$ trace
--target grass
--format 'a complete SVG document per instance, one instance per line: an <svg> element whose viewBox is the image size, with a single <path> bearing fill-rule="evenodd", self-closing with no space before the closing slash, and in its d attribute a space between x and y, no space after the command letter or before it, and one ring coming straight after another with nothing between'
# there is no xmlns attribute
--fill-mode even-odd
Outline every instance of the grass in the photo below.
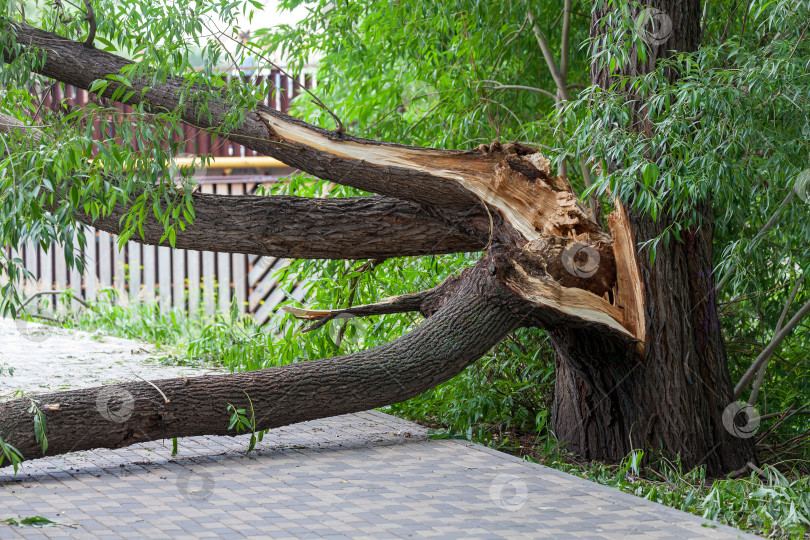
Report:
<svg viewBox="0 0 810 540"><path fill-rule="evenodd" d="M771 538L810 538L810 478L806 469L810 455L804 447L788 456L770 452L772 462L736 478L708 479L702 467L685 472L677 462L634 451L618 465L584 462L569 453L556 440L548 425L554 382L553 352L543 332L523 328L454 379L410 400L383 408L387 412L427 425L435 438L453 437L467 439L656 502ZM75 313L60 322L61 326L154 343L163 350L165 362L188 364L218 364L233 372L252 370L334 354L341 349L326 330L301 339L294 326L278 320L269 333L233 309L202 324L178 311L161 312L155 305L133 304L123 308L109 301L94 302L93 309ZM351 347L369 346L368 340L352 341ZM783 437L795 437L795 425ZM778 439L770 446L778 445L779 429L770 434ZM762 433L770 429L763 421ZM529 350L522 344L536 344Z"/></svg>

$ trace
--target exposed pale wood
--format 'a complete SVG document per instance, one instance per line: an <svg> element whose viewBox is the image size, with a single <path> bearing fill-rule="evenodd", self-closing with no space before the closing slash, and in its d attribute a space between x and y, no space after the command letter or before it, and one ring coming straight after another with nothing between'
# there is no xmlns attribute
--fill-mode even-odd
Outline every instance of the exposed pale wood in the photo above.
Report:
<svg viewBox="0 0 810 540"><path fill-rule="evenodd" d="M414 311L419 311L424 303L434 297L442 294L448 283L448 280L435 287L427 290L387 298L372 304L363 304L340 309L319 310L300 308L292 306L283 306L280 310L291 314L297 318L310 320L333 319L346 319L359 317Z"/></svg>
<svg viewBox="0 0 810 540"><path fill-rule="evenodd" d="M636 254L635 242L626 212L621 202L616 198L615 203L615 210L607 218L613 241L613 247L616 264L617 290L615 296L616 304L623 312L621 319L625 328L639 341L638 352L643 353L646 340L646 334L644 312L644 286Z"/></svg>
<svg viewBox="0 0 810 540"><path fill-rule="evenodd" d="M600 229L577 207L575 198L563 180L550 176L547 159L534 150L513 145L510 150L483 153L419 148L362 139L329 131L300 121L259 104L229 137L233 141L322 178L376 193L441 208L474 208L483 200L526 240L536 239L540 234L549 232L561 236L595 233ZM39 73L87 90L95 80L117 72L132 62L101 50L88 50L80 43L22 24L17 29L16 38L20 44L36 46L47 53ZM132 104L143 103L148 107L174 109L179 106L186 82L177 77L158 84L144 78L132 81L134 93ZM180 107L183 121L207 129L217 129L230 110L226 104L210 104L208 118L197 114L197 101L192 98ZM103 91L110 98L120 85L113 82ZM511 174L519 170L525 174Z"/></svg>
<svg viewBox="0 0 810 540"><path fill-rule="evenodd" d="M316 131L303 123L295 122L271 112L260 110L256 112L272 130L280 142L297 143L333 157L361 162L385 170L391 168L422 171L434 177L453 181L503 215L508 223L528 241L535 240L543 234L566 236L597 232L599 228L580 207L566 180L551 176L549 160L534 150L513 145L489 154L440 150L392 145L373 144L369 141L347 140Z"/></svg>
<svg viewBox="0 0 810 540"><path fill-rule="evenodd" d="M356 315L345 309L319 310L300 308L292 306L283 306L280 310L301 319L315 320L330 317L334 319L346 319L358 317L361 315ZM364 305L361 307L368 307L372 305Z"/></svg>
<svg viewBox="0 0 810 540"><path fill-rule="evenodd" d="M550 308L557 312L568 316L585 324L593 324L606 326L629 337L635 337L621 324L622 318L622 311L602 298L582 289L563 287L553 280L543 280L529 275L525 269L517 263L512 263L516 275L506 278L506 285L521 297L543 307Z"/></svg>
<svg viewBox="0 0 810 540"><path fill-rule="evenodd" d="M205 168L210 169L241 168L286 168L287 166L279 160L273 158L262 156L238 156L236 157L213 157L206 163ZM193 165L199 168L202 164L200 157L180 157L174 159L174 163L179 167L187 167Z"/></svg>

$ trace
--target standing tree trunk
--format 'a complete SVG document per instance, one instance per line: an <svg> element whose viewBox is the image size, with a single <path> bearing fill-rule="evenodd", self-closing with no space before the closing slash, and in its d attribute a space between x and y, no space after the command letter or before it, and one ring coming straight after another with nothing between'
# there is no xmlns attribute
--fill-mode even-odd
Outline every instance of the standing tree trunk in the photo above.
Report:
<svg viewBox="0 0 810 540"><path fill-rule="evenodd" d="M551 334L557 355L556 393L553 420L558 439L567 443L567 448L586 458L616 462L634 448L662 449L670 457L679 457L686 467L705 465L710 474L739 469L749 461L757 461L753 439L738 438L725 428L721 416L733 398L724 342L719 323L713 276L712 239L714 223L710 199L693 202L704 219L701 228L688 232L683 243L672 240L668 249L659 249L653 265L646 256L638 256L643 285L645 336L645 356L629 356L578 330L552 329ZM633 60L618 73L612 74L605 67L593 66L592 83L607 89L621 76L649 73L659 60L674 51L695 51L700 43L700 4L698 0L661 0L650 2L657 27L650 30L665 33L650 41L646 63ZM646 215L631 212L628 221L636 245L660 236L671 224L662 216L656 222ZM595 38L605 31L600 22L612 9L607 6L594 10L590 37ZM634 120L634 130L647 129L639 114ZM671 34L667 35L667 22L672 21ZM627 99L639 99L628 92ZM634 110L641 108L637 100Z"/></svg>

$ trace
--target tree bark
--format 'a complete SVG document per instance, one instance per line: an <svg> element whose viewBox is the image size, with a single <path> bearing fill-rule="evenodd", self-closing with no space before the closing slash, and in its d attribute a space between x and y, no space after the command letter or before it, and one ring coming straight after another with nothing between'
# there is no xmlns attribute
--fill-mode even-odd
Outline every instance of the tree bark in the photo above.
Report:
<svg viewBox="0 0 810 540"><path fill-rule="evenodd" d="M310 198L285 196L221 195L197 193L193 195L194 223L183 231L177 230L175 248L281 257L316 259L350 259L383 258L477 251L486 247L489 222L486 213L479 207L466 210L425 208L415 203L384 197ZM122 233L121 220L127 209L119 203L108 215L94 220L86 214L75 212L76 218L84 223L113 234ZM163 224L156 219L147 205L147 215L143 224L143 238L137 233L132 237L141 243L159 245L165 231ZM170 245L166 238L161 245Z"/></svg>
<svg viewBox="0 0 810 540"><path fill-rule="evenodd" d="M557 356L557 374L553 420L555 433L568 449L588 459L616 462L633 449L652 449L661 451L670 458L679 457L685 468L703 465L711 475L739 469L749 461L757 461L753 439L738 438L725 428L722 419L724 408L733 401L733 392L713 292L710 212L703 227L689 235L683 244L674 242L671 249L658 252L654 266L645 258L641 265L645 283L646 326L649 339L642 359L581 331L557 328L550 331ZM665 223L653 223L649 218L632 216L633 229L640 239L652 238L664 231Z"/></svg>
<svg viewBox="0 0 810 540"><path fill-rule="evenodd" d="M710 199L694 203L704 218L701 228L691 231L683 243L671 240L669 249L659 249L653 265L646 256L638 259L643 280L644 318L647 340L644 357L635 357L581 331L562 328L549 329L557 355L557 374L553 421L556 435L572 451L586 458L617 462L631 450L650 448L662 451L673 458L679 456L684 467L705 466L709 474L737 470L750 461L757 462L754 439L738 438L725 428L722 419L723 411L734 399L714 292L712 249L713 217ZM647 73L654 69L657 59L670 55L672 50L694 51L700 43L700 6L698 0L661 0L650 3L672 19L672 38L658 45L652 44L648 62L627 67L624 73ZM670 225L663 216L656 223L648 216L630 212L629 225L636 244L658 237ZM608 71L593 69L592 83L607 88L616 80ZM591 30L592 38L601 33L599 21L612 9L607 6L594 12ZM643 129L643 118L637 118L636 129Z"/></svg>

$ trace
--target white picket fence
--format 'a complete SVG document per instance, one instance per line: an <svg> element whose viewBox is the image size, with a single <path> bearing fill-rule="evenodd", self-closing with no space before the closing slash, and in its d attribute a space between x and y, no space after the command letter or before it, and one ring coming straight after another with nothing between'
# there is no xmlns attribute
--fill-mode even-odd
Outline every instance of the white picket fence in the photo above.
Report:
<svg viewBox="0 0 810 540"><path fill-rule="evenodd" d="M235 298L240 313L249 313L261 324L265 324L283 301L290 297L300 301L304 294L304 283L297 283L289 290L282 289L273 277L274 273L290 263L287 259L251 255L177 249L145 245L130 240L119 250L116 236L85 226L85 269L83 273L67 267L62 246L54 245L46 250L30 242L18 251L11 251L11 256L22 258L25 268L34 276L22 282L22 289L27 297L41 291L73 289L84 300L97 300L104 289L116 289L119 303L125 304L134 301L150 302L157 301L161 309L179 308L193 317L211 316L217 312L227 312ZM203 183L202 192L239 194L252 192L257 182L235 182ZM79 243L76 239L74 249L79 252Z"/></svg>

